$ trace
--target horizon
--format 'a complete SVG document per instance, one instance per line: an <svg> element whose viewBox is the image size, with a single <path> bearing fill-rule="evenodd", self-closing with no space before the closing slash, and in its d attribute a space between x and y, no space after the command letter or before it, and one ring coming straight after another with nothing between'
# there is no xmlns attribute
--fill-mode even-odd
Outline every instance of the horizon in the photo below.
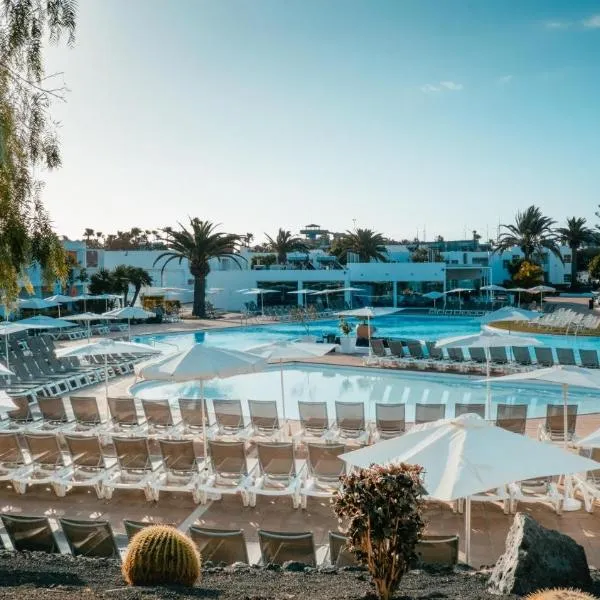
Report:
<svg viewBox="0 0 600 600"><path fill-rule="evenodd" d="M364 0L227 2L182 0L167 5L159 0L90 0L79 5L77 40L73 48L50 47L46 73L58 73L70 89L66 103L53 106L62 144L63 168L47 175L43 197L58 234L79 239L86 227L106 232L174 226L191 216L223 224L223 231L252 232L257 240L281 227L294 232L312 221L337 231L368 227L394 239L468 238L474 229L486 240L495 238L499 223L512 223L515 213L534 203L561 226L568 216L583 216L595 227L597 204L596 174L600 169L600 127L595 110L600 90L600 67L592 57L600 53L600 1L529 0L509 6L483 2L418 0L368 2Z"/></svg>

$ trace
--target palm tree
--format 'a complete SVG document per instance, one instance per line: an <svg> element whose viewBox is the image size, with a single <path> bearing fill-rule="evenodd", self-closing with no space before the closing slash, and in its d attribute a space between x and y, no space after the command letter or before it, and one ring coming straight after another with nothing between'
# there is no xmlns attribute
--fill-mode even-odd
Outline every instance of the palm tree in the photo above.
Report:
<svg viewBox="0 0 600 600"><path fill-rule="evenodd" d="M169 262L173 260L178 260L179 264L186 258L189 262L190 271L194 278L194 288L193 315L202 318L206 317L206 278L210 271L210 259L215 258L229 257L239 265L242 258L234 252L241 242L241 236L216 231L218 225L195 218L190 218L191 230L179 224L181 231L162 229L168 235L162 239L165 243L169 251L163 253L154 261L154 265L166 258L161 270L161 274Z"/></svg>
<svg viewBox="0 0 600 600"><path fill-rule="evenodd" d="M377 262L388 262L387 252L385 246L386 241L382 234L369 229L364 229L358 228L353 231L346 231L343 237L340 245L346 253L351 252L359 255L360 262L367 263L374 259Z"/></svg>
<svg viewBox="0 0 600 600"><path fill-rule="evenodd" d="M128 306L129 282L130 270L132 268L128 265L122 264L115 267L113 271L110 274L113 280L113 293L119 294L123 294L123 306Z"/></svg>
<svg viewBox="0 0 600 600"><path fill-rule="evenodd" d="M593 230L586 226L587 220L581 217L572 217L567 219L567 227L556 228L556 233L560 236L561 240L571 249L571 287L575 286L577 271L577 252L582 245L587 244L595 240Z"/></svg>
<svg viewBox="0 0 600 600"><path fill-rule="evenodd" d="M135 267L131 266L128 270L128 280L130 284L134 286L134 294L131 301L131 306L134 306L142 287L152 285L153 280L150 274L144 269L140 267Z"/></svg>
<svg viewBox="0 0 600 600"><path fill-rule="evenodd" d="M541 255L545 249L549 250L562 261L557 237L553 229L555 221L549 217L544 216L539 208L533 205L522 212L518 212L515 219L515 223L501 226L505 231L500 235L494 252L503 252L515 246L519 247L524 255L524 259L530 262L537 256Z"/></svg>
<svg viewBox="0 0 600 600"><path fill-rule="evenodd" d="M91 237L94 236L95 233L93 229L89 228L85 228L83 236L84 236L87 242L90 242Z"/></svg>
<svg viewBox="0 0 600 600"><path fill-rule="evenodd" d="M305 252L308 250L308 246L303 242L301 238L292 236L291 232L283 229L279 228L277 235L274 239L266 234L268 250L277 254L277 260L278 264L285 264L288 252Z"/></svg>

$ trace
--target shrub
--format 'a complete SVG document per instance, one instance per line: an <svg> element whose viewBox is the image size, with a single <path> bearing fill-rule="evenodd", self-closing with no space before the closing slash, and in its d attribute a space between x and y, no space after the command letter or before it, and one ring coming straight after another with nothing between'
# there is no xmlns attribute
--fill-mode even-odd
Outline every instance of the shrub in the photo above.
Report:
<svg viewBox="0 0 600 600"><path fill-rule="evenodd" d="M556 588L554 589L539 590L527 596L525 600L597 600L595 597L582 591L573 589Z"/></svg>
<svg viewBox="0 0 600 600"><path fill-rule="evenodd" d="M353 329L353 325L344 319L342 317L339 324L339 328L343 335L348 336L349 336Z"/></svg>
<svg viewBox="0 0 600 600"><path fill-rule="evenodd" d="M201 558L194 543L185 535L171 526L149 526L136 534L129 544L122 566L122 573L125 580L129 585L146 586L175 584L173 585L193 586L200 576Z"/></svg>
<svg viewBox="0 0 600 600"><path fill-rule="evenodd" d="M421 536L425 523L422 515L424 490L421 477L422 466L401 464L385 466L372 466L342 477L342 485L334 501L334 510L341 523L346 523L349 549L354 553L358 561L369 570L381 599L388 600L393 594L410 565L416 560L415 547Z"/></svg>

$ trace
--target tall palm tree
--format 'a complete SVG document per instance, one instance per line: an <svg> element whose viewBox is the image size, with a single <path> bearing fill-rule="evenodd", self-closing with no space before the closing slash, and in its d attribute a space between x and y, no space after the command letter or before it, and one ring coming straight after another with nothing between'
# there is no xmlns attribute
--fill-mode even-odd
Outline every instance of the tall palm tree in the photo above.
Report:
<svg viewBox="0 0 600 600"><path fill-rule="evenodd" d="M242 259L235 251L242 241L240 236L216 231L218 225L207 221L203 221L197 218L190 218L190 226L189 230L180 223L180 231L162 229L167 235L163 239L169 251L163 253L154 261L154 265L166 258L161 270L161 274L169 262L173 260L178 260L179 264L186 258L189 262L190 271L194 278L194 288L193 315L202 318L206 317L206 278L210 271L209 259L227 257L233 259L239 266Z"/></svg>
<svg viewBox="0 0 600 600"><path fill-rule="evenodd" d="M131 306L134 306L141 290L142 286L150 286L153 282L151 275L144 268L129 266L127 274L129 283L134 286L134 294L131 301Z"/></svg>
<svg viewBox="0 0 600 600"><path fill-rule="evenodd" d="M555 221L549 217L544 216L539 207L532 205L522 212L517 213L514 224L500 225L504 230L500 235L494 252L502 252L516 246L520 248L524 255L525 260L530 261L542 254L545 248L562 260L560 253L557 236L553 229Z"/></svg>
<svg viewBox="0 0 600 600"><path fill-rule="evenodd" d="M567 219L567 227L556 228L556 232L560 238L571 250L571 287L575 286L577 271L577 252L580 247L595 240L595 236L592 230L586 226L587 220L581 217L572 217Z"/></svg>
<svg viewBox="0 0 600 600"><path fill-rule="evenodd" d="M304 241L301 238L292 236L291 232L280 228L279 229L275 239L266 234L268 250L277 254L277 260L278 264L285 264L288 252L304 252L308 251L308 247Z"/></svg>
<svg viewBox="0 0 600 600"><path fill-rule="evenodd" d="M377 262L388 262L387 252L385 246L386 241L382 234L369 229L364 229L358 228L353 231L346 231L342 239L341 245L346 255L349 251L358 255L361 263L367 263L374 259Z"/></svg>

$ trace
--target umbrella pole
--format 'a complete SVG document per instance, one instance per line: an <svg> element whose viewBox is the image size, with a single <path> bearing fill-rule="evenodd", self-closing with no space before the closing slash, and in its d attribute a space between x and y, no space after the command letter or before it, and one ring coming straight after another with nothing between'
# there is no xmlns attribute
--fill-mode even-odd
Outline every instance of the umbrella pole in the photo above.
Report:
<svg viewBox="0 0 600 600"><path fill-rule="evenodd" d="M367 313L367 318L368 336L369 352L369 356L370 358L372 354L371 343L371 337L370 318L368 314Z"/></svg>
<svg viewBox="0 0 600 600"><path fill-rule="evenodd" d="M104 355L105 385L105 398L108 399L108 355L106 352Z"/></svg>
<svg viewBox="0 0 600 600"><path fill-rule="evenodd" d="M563 511L575 511L581 509L581 502L573 497L571 496L572 488L572 480L570 475L565 475L563 479ZM563 392L563 450L568 451L567 433L568 421L567 413L568 401L568 384L562 384Z"/></svg>
<svg viewBox="0 0 600 600"><path fill-rule="evenodd" d="M131 329L130 318L127 319L128 323L128 341L131 342Z"/></svg>
<svg viewBox="0 0 600 600"><path fill-rule="evenodd" d="M206 404L204 394L204 384L203 380L200 380L201 405L202 413L202 425L203 441L204 461L204 465L205 471L208 467L208 449L207 436L205 414L205 406Z"/></svg>
<svg viewBox="0 0 600 600"><path fill-rule="evenodd" d="M9 334L5 335L5 346L6 362L6 366L9 371L10 369L9 350L8 341ZM9 374L7 380L10 385L11 379L10 381L10 376Z"/></svg>
<svg viewBox="0 0 600 600"><path fill-rule="evenodd" d="M62 318L61 317L60 302L57 306L58 312L58 318Z"/></svg>
<svg viewBox="0 0 600 600"><path fill-rule="evenodd" d="M490 370L490 351L489 347L485 347L486 355L486 419L490 422L492 418L491 395Z"/></svg>
<svg viewBox="0 0 600 600"><path fill-rule="evenodd" d="M286 417L285 396L284 384L283 365L282 358L279 359L280 365L280 375L281 397L282 405L283 425L283 429L284 441L287 437L288 430Z"/></svg>
<svg viewBox="0 0 600 600"><path fill-rule="evenodd" d="M470 496L465 499L465 562L468 566L470 563L471 555L471 500Z"/></svg>

